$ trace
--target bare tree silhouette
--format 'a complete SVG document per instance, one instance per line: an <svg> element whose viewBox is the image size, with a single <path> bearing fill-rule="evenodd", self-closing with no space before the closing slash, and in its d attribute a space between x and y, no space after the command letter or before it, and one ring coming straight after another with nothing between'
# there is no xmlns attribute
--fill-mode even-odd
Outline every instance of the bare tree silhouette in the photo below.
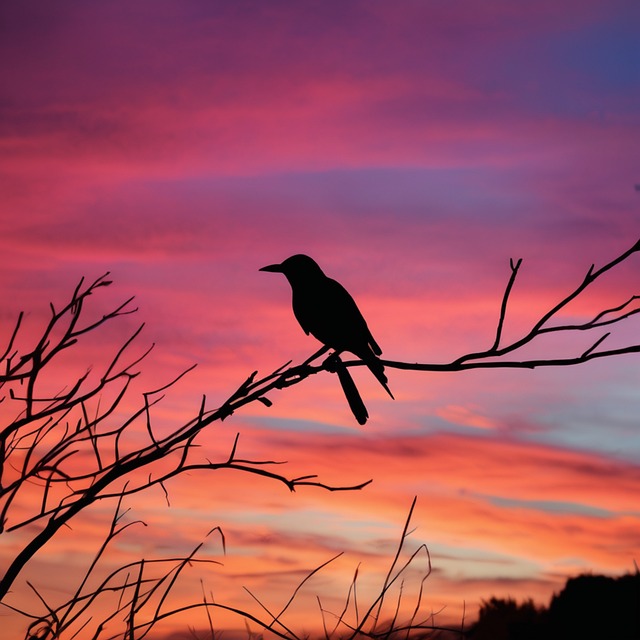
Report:
<svg viewBox="0 0 640 640"><path fill-rule="evenodd" d="M89 578L111 543L131 523L123 524L122 500L128 496L159 486L168 496L166 482L186 472L232 469L284 484L292 491L300 487L314 487L332 491L360 490L370 483L370 479L352 486L332 486L312 475L289 477L276 471L276 460L248 460L239 455L239 434L225 459L214 461L195 453L197 436L218 420L224 420L246 405L257 401L270 407L269 391L290 387L322 371L336 372L333 357L318 361L327 351L324 347L299 365L285 364L262 378L253 371L220 407L209 409L205 395L191 419L174 427L168 435L160 435L153 425L152 410L171 387L194 367L185 370L163 386L143 393L137 408L119 420L122 403L150 349L135 355L133 346L143 329L141 324L115 352L99 374L91 370L49 392L59 356L70 349L81 349L86 338L99 335L106 325L135 312L131 298L97 318L88 306L90 297L111 284L107 273L88 284L82 279L67 302L57 310L52 303L50 320L33 346L19 347L24 314L19 315L0 360L0 386L5 415L12 416L0 432L0 534L19 531L23 543L0 579L0 602L11 608L6 596L27 565L76 515L99 501L112 500L116 506L112 522L91 566L71 599L55 605L46 602L34 584L34 595L48 611L45 616L22 612L33 619L27 635L32 638L58 638L90 617L88 612L102 593L118 593L117 604L109 619L122 618L125 630L120 636L104 636L105 620L97 626L92 637L142 638L157 621L178 612L168 608L167 597L178 575L191 563L197 562L197 548L183 557L136 562L112 572L96 587L89 587ZM500 306L496 330L488 348L461 355L447 363L414 363L382 360L383 367L417 371L450 372L481 368L527 368L576 365L599 358L607 358L640 351L639 343L608 349L601 348L613 327L640 311L637 294L613 307L597 311L584 323L567 323L557 320L563 310L595 281L640 250L640 242L600 268L591 267L580 284L546 312L521 337L504 344L503 333L510 298L522 261L511 261L511 272ZM580 332L595 332L605 327L610 331L596 336L587 349L573 356L544 359L517 359L521 349L547 333L570 335ZM281 624L281 613L264 622L247 612L236 611L282 637L295 638L295 633ZM365 632L362 619L347 628L354 633L377 637L374 627ZM222 607L206 597L193 607ZM146 434L142 444L126 437L132 432ZM362 360L344 361L344 367L363 366ZM337 615L338 625L344 633L345 616ZM426 628L413 619L408 627ZM378 620L371 609L365 618Z"/></svg>
<svg viewBox="0 0 640 640"><path fill-rule="evenodd" d="M137 355L130 355L133 343L143 328L139 326L112 357L99 375L89 370L54 393L40 393L40 387L49 388L55 378L56 357L72 348L79 348L84 337L97 334L107 324L135 311L131 298L104 315L88 319L87 303L91 295L111 284L106 274L87 285L81 281L66 304L58 310L51 304L51 318L34 346L23 352L16 348L24 314L20 314L1 358L0 386L4 392L5 414L13 417L0 433L0 533L20 532L22 545L0 579L0 601L6 605L6 597L15 581L30 560L64 527L78 514L98 501L115 500L118 506L106 540L89 572L93 570L110 542L128 526L121 523L120 503L124 497L158 486L166 492L165 481L189 471L231 469L284 483L292 491L300 485L321 487L330 490L352 490L361 488L368 483L345 487L331 486L320 482L313 476L290 478L275 472L276 461L244 459L238 455L238 434L227 458L218 461L192 456L198 434L210 424L227 416L227 409L207 410L204 396L195 416L162 438L154 432L151 409L162 399L164 393L191 369L184 372L162 387L143 393L141 405L123 420L118 421L117 413L150 348ZM101 587L102 592L113 589L132 593L127 625L135 629L134 614L150 599L142 588L157 597L163 588L172 583L167 574L154 580L143 574L150 569L141 563L138 583L120 581L136 567L128 567L126 573L116 572ZM85 591L86 579L70 602L54 609L42 601L49 612L47 624L52 637L59 637L96 598L98 594ZM141 445L126 437L130 432L146 432L146 441ZM173 571L180 571L193 557L175 558Z"/></svg>

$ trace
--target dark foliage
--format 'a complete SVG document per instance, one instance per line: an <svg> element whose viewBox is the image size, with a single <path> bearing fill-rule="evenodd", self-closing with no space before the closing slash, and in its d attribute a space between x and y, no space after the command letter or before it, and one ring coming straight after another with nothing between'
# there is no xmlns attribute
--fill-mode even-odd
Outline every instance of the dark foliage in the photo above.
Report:
<svg viewBox="0 0 640 640"><path fill-rule="evenodd" d="M548 612L549 627L552 632L548 638L614 638L618 640L637 640L640 636L640 573L613 578L599 575L582 575L568 580L564 589L552 598Z"/></svg>
<svg viewBox="0 0 640 640"><path fill-rule="evenodd" d="M544 608L537 608L531 599L520 604L512 599L502 599L492 598L488 601L484 602L480 610L479 620L471 629L468 635L475 640L532 640L542 637L541 632L543 630Z"/></svg>
<svg viewBox="0 0 640 640"><path fill-rule="evenodd" d="M561 592L553 596L548 608L543 607L537 608L531 600L518 604L515 600L493 598L483 603L478 620L467 633L471 640L565 640L569 638L592 639L638 640L640 636L640 572L615 578L598 575L583 575L569 579Z"/></svg>

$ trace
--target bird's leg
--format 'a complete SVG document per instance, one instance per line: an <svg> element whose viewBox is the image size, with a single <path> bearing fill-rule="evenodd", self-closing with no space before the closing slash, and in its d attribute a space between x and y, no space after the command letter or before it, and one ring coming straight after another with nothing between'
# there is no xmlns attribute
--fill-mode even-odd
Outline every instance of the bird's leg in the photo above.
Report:
<svg viewBox="0 0 640 640"><path fill-rule="evenodd" d="M328 372L336 373L338 369L342 364L340 357L340 352L334 351L323 361L322 365Z"/></svg>

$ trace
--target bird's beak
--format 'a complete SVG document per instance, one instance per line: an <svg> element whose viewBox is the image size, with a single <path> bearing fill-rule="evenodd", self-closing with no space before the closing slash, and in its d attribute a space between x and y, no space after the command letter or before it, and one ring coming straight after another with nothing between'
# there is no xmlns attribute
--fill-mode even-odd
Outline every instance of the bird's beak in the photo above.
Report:
<svg viewBox="0 0 640 640"><path fill-rule="evenodd" d="M270 272L274 272L281 273L283 272L281 264L273 264L260 268L259 271Z"/></svg>

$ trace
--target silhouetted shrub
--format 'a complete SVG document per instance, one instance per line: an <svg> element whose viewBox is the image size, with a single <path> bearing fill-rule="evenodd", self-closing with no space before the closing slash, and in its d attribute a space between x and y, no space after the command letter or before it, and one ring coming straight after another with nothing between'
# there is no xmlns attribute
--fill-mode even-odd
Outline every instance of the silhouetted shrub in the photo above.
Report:
<svg viewBox="0 0 640 640"><path fill-rule="evenodd" d="M615 578L598 575L582 575L568 580L563 590L552 598L548 612L550 638L609 638L617 640L638 640L640 636L640 573Z"/></svg>
<svg viewBox="0 0 640 640"><path fill-rule="evenodd" d="M539 638L543 620L544 608L537 608L533 601L529 600L519 604L513 599L502 599L492 598L488 601L484 601L480 610L478 622L472 627L468 636L474 640L533 640Z"/></svg>
<svg viewBox="0 0 640 640"><path fill-rule="evenodd" d="M515 600L493 598L483 602L477 622L469 630L468 637L473 640L565 640L575 638L582 640L640 640L640 572L615 578L598 575L582 575L568 580L564 588L552 597L549 607L538 607L530 600L518 604Z"/></svg>

